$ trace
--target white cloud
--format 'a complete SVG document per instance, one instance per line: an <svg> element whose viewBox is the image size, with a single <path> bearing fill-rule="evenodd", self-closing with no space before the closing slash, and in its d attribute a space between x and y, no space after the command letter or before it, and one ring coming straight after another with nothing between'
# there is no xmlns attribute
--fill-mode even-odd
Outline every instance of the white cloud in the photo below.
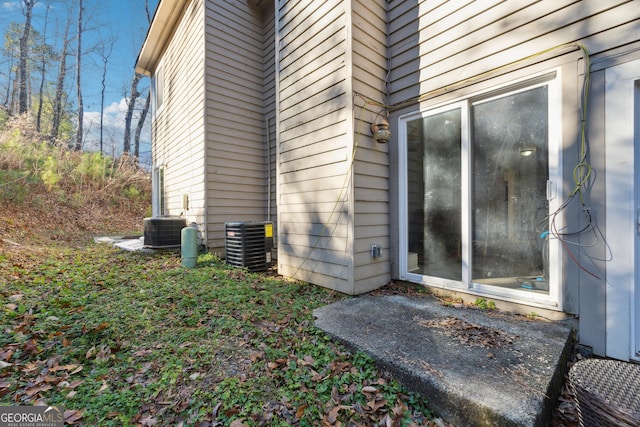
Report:
<svg viewBox="0 0 640 427"><path fill-rule="evenodd" d="M20 11L21 9L21 5L19 1L4 1L6 2L2 2L1 7L3 10L16 11Z"/></svg>
<svg viewBox="0 0 640 427"><path fill-rule="evenodd" d="M104 108L102 131L103 151L106 155L117 156L122 154L123 149L125 122L125 118L127 110L127 100L123 98L118 102L114 102ZM100 111L85 111L84 116L84 129L85 135L83 149L97 152L100 148ZM140 163L146 163L150 162L151 133L150 126L150 115L147 115L140 142ZM134 140L135 130L139 119L140 113L144 104L145 99L138 99L136 105L132 122L131 137L132 151Z"/></svg>

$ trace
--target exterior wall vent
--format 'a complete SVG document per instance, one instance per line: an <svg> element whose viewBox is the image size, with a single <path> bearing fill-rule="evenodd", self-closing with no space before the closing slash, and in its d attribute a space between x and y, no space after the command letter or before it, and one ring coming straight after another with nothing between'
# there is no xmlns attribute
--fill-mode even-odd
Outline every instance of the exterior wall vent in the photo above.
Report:
<svg viewBox="0 0 640 427"><path fill-rule="evenodd" d="M273 222L230 222L225 224L225 242L226 262L234 267L245 268L253 272L264 271L271 267L272 263L271 254L271 250L273 246Z"/></svg>
<svg viewBox="0 0 640 427"><path fill-rule="evenodd" d="M163 216L161 217L155 217L145 218L143 223L144 227L144 248L161 249L180 248L181 244L181 232L182 228L186 227L186 219L181 217Z"/></svg>

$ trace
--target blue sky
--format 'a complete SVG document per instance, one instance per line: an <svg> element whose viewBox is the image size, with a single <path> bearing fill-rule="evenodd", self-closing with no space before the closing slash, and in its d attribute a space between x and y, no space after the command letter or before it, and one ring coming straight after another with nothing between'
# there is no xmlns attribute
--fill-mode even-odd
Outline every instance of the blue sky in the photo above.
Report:
<svg viewBox="0 0 640 427"><path fill-rule="evenodd" d="M84 51L82 73L82 90L85 115L85 128L88 132L85 147L95 146L99 124L101 85L103 62L99 49L100 43L112 50L107 65L105 99L105 119L104 140L110 139L113 153L107 154L118 154L124 130L124 112L126 108L125 96L129 95L136 57L149 27L144 9L144 0L83 0L85 19L82 43ZM61 40L68 14L71 10L72 22L71 30L74 34L77 27L77 0L38 0L33 17L33 27L42 34L44 29L45 11L50 4L47 32L47 42L53 44L55 40ZM21 9L22 0L0 0L0 25L3 35L11 22L24 23L24 18ZM67 87L75 101L75 57L68 57L68 63L71 67L67 76ZM149 83L149 78L144 78L138 87L145 96ZM151 16L155 11L159 0L148 0ZM149 137L147 128L146 142L141 151L149 151ZM3 65L0 63L0 78L6 78ZM75 50L75 40L71 45L71 49ZM57 67L51 72L57 74Z"/></svg>

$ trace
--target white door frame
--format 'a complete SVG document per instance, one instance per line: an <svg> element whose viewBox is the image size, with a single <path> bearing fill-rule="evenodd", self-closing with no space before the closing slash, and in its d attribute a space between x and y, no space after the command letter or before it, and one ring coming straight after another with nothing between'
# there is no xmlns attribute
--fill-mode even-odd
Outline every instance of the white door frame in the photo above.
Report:
<svg viewBox="0 0 640 427"><path fill-rule="evenodd" d="M606 356L622 360L627 360L638 357L637 352L639 343L637 324L640 309L638 301L640 271L636 258L638 239L638 216L640 184L638 153L640 149L637 134L634 140L634 123L638 106L634 105L636 89L636 81L640 80L640 59L606 69L605 104L606 202L606 237L612 257L607 267L606 280ZM588 315L588 307L581 307L581 315Z"/></svg>
<svg viewBox="0 0 640 427"><path fill-rule="evenodd" d="M562 98L560 84L562 80L560 68L555 68L495 87L483 90L431 106L426 109L401 115L398 119L398 128L399 202L399 273L400 279L448 290L456 291L521 304L553 310L562 311L562 299L561 288L558 284L561 276L560 247L557 239L549 239L550 277L550 290L548 295L532 293L524 290L501 289L497 287L472 283L470 270L468 262L471 258L470 236L471 232L470 208L471 198L469 191L472 178L468 175L471 168L469 129L469 110L474 103L482 99L483 101L545 85L549 87L549 180L554 183L562 182L562 154L560 137L561 133L560 124ZM462 169L461 173L462 191L462 245L463 261L461 281L447 279L410 272L408 268L408 226L409 222L407 180L408 169L407 148L407 122L419 118L450 110L462 108ZM562 198L555 195L549 202L549 212L554 212L560 205Z"/></svg>

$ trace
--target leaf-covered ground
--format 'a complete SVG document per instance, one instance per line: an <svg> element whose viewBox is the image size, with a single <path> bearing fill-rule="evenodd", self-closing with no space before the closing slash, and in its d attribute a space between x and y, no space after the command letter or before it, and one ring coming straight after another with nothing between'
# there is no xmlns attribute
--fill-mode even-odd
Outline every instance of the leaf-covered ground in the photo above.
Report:
<svg viewBox="0 0 640 427"><path fill-rule="evenodd" d="M376 369L371 359L362 354L351 355L313 326L312 309L344 297L313 286L229 268L210 255L201 255L196 269L183 269L176 254L152 254L123 252L104 244L77 248L58 248L43 253L20 247L0 252L0 366L0 404L37 404L62 405L67 411L68 421L90 425L310 425L430 425L428 403Z"/></svg>
<svg viewBox="0 0 640 427"><path fill-rule="evenodd" d="M210 255L201 255L196 269L182 269L178 255L170 253L149 254L124 252L103 244L91 244L95 235L140 233L148 207L149 179L124 162L115 163L98 181L87 181L83 161L100 158L60 151L56 170L62 181L53 186L41 183L42 160L57 154L50 149L41 153L41 144L16 137L30 132L0 132L0 405L50 404L65 407L66 424L93 426L213 426L448 426L443 420L431 419L427 400L408 391L382 371L364 354L350 354L313 326L312 309L347 297L315 286L232 269ZM572 398L566 388L556 407L553 427L578 425ZM378 291L421 296L421 289L392 284Z"/></svg>

